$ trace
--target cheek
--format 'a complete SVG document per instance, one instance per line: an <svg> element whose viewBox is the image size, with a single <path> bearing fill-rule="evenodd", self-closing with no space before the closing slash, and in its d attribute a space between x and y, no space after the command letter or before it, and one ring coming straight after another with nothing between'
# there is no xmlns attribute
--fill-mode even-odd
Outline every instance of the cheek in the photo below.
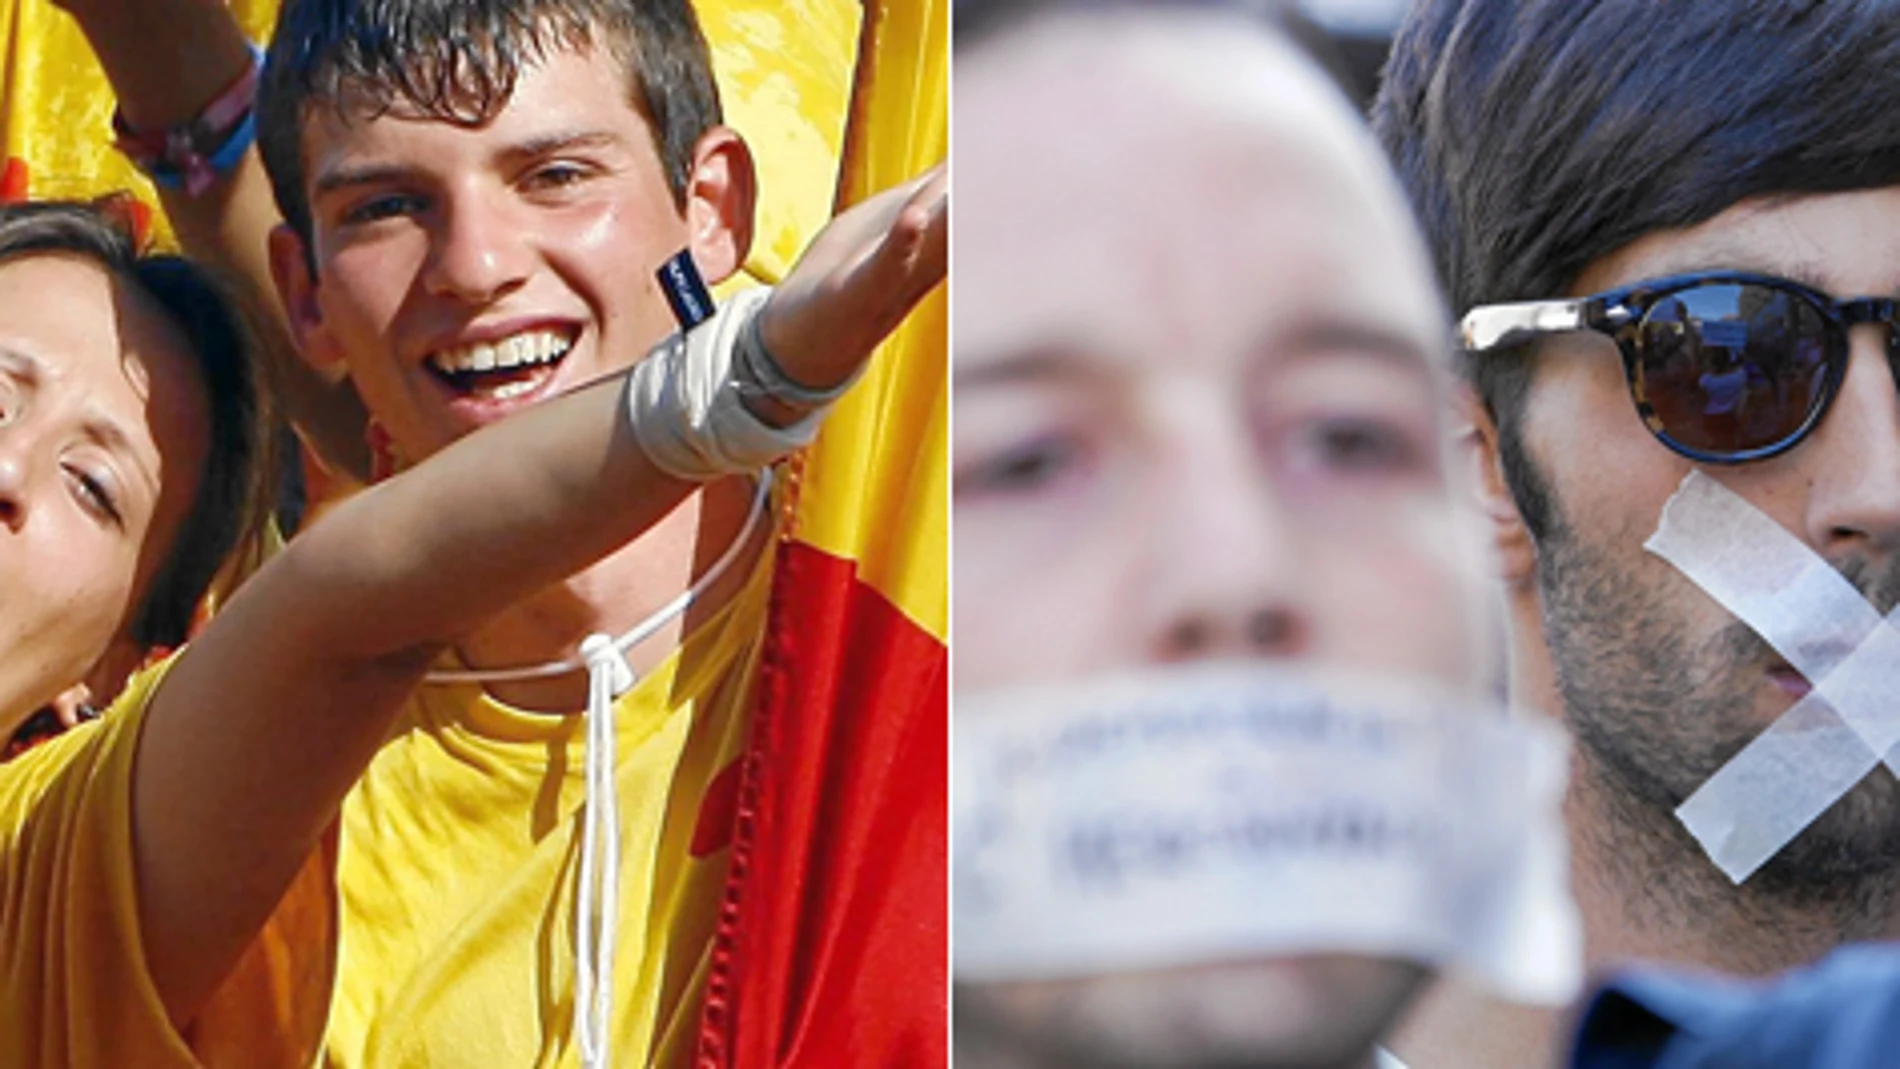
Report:
<svg viewBox="0 0 1900 1069"><path fill-rule="evenodd" d="M655 273L664 261L687 246L684 223L676 216L645 203L603 201L577 205L544 218L543 247L552 268L610 330L620 331L622 323L640 351L676 328L670 310L659 288Z"/></svg>
<svg viewBox="0 0 1900 1069"><path fill-rule="evenodd" d="M14 628L26 649L38 649L38 662L51 677L55 691L79 680L110 644L130 609L135 562L123 549L92 533L68 531L59 537L47 539L34 556L34 566L17 589L26 597L9 598L9 607L22 609Z"/></svg>
<svg viewBox="0 0 1900 1069"><path fill-rule="evenodd" d="M604 296L618 296L651 290L658 295L654 273L662 262L685 245L684 227L678 219L633 205L602 201L574 206L543 218L543 237L550 259L569 278L585 279Z"/></svg>
<svg viewBox="0 0 1900 1069"><path fill-rule="evenodd" d="M341 339L379 338L387 335L405 301L415 289L425 255L424 238L418 233L379 242L372 246L353 246L340 252L324 266L316 296L325 327Z"/></svg>
<svg viewBox="0 0 1900 1069"><path fill-rule="evenodd" d="M1142 566L1142 534L1133 519L1117 521L1079 509L1048 515L1033 533L986 516L974 522L958 521L953 549L956 666L958 686L993 686L1070 678L1133 664L1138 652L1138 621L1133 617Z"/></svg>
<svg viewBox="0 0 1900 1069"><path fill-rule="evenodd" d="M1377 529L1378 538L1328 541L1311 547L1308 557L1315 586L1315 655L1321 660L1353 668L1422 676L1461 686L1481 680L1489 666L1482 650L1489 634L1482 615L1492 608L1476 554L1445 502L1410 516L1395 517Z"/></svg>
<svg viewBox="0 0 1900 1069"><path fill-rule="evenodd" d="M1592 339L1596 343L1558 352L1539 365L1519 424L1529 456L1572 516L1591 515L1622 516L1647 510L1636 522L1644 523L1643 537L1652 529L1663 504L1688 470L1689 462L1660 443L1641 421L1630 397L1617 352L1607 339Z"/></svg>

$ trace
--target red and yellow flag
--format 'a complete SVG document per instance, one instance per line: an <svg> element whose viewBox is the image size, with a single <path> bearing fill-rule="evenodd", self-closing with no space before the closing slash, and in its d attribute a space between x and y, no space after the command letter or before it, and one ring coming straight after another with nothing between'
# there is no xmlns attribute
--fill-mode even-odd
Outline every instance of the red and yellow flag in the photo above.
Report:
<svg viewBox="0 0 1900 1069"><path fill-rule="evenodd" d="M701 1034L698 1067L940 1066L947 1063L947 532L947 296L940 288L885 345L868 375L832 417L804 463L792 537L781 546L751 753L744 767L733 865ZM910 178L946 156L949 0L867 0L840 186L841 204Z"/></svg>

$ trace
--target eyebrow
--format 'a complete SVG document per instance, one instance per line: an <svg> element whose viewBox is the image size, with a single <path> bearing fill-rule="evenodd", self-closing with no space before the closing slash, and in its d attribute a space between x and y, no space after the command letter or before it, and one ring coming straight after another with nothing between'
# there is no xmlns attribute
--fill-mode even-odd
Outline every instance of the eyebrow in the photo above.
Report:
<svg viewBox="0 0 1900 1069"><path fill-rule="evenodd" d="M575 130L546 133L502 147L494 155L504 163L515 164L565 151L616 146L623 140L613 132L602 130ZM318 174L313 184L314 194L320 197L343 189L392 184L412 177L418 173L415 167L388 163L369 163L358 165L342 163L327 168Z"/></svg>
<svg viewBox="0 0 1900 1069"><path fill-rule="evenodd" d="M1325 319L1301 324L1271 340L1271 346L1295 357L1347 350L1379 357L1407 366L1428 369L1450 361L1448 354L1437 354L1418 339L1405 332L1374 323L1333 319Z"/></svg>
<svg viewBox="0 0 1900 1069"><path fill-rule="evenodd" d="M992 388L1027 382L1043 382L1088 372L1088 360L1073 350L1051 346L1037 346L1010 352L998 357L980 359L973 368L953 370L952 381L953 390Z"/></svg>
<svg viewBox="0 0 1900 1069"><path fill-rule="evenodd" d="M1761 257L1730 246L1718 246L1697 255L1663 259L1660 269L1648 276L1655 278L1722 270L1747 272L1784 278L1820 292L1838 297L1855 295L1836 294L1824 281L1820 262L1812 260L1778 263L1766 263Z"/></svg>
<svg viewBox="0 0 1900 1069"><path fill-rule="evenodd" d="M1449 367L1449 355L1436 356L1428 347L1403 331L1374 324L1336 319L1302 322L1291 329L1267 335L1253 350L1279 354L1279 363L1344 350L1366 353L1405 367L1428 372L1442 362ZM979 358L971 368L953 371L953 391L999 387L1096 373L1099 362L1069 348L1055 345L1033 346L996 358Z"/></svg>
<svg viewBox="0 0 1900 1069"><path fill-rule="evenodd" d="M341 164L327 168L318 175L313 184L313 193L316 198L345 189L369 186L392 184L415 173L413 168L390 164L368 164L356 166Z"/></svg>
<svg viewBox="0 0 1900 1069"><path fill-rule="evenodd" d="M553 155L563 151L594 148L616 147L622 143L622 138L608 130L574 130L546 133L502 148L497 155L505 161L516 162Z"/></svg>

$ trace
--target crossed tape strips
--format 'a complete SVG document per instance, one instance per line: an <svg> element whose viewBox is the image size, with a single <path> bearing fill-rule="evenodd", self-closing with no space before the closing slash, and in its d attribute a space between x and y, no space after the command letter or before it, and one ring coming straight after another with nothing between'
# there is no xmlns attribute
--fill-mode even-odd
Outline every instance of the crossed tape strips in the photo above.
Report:
<svg viewBox="0 0 1900 1069"><path fill-rule="evenodd" d="M1692 470L1666 505L1656 531L1645 544L1753 630L1810 682L1812 689L1677 807L1676 815L1717 866L1739 885L1882 762L1900 775L1900 607L1884 619L1841 574L1798 538L1714 479Z"/></svg>

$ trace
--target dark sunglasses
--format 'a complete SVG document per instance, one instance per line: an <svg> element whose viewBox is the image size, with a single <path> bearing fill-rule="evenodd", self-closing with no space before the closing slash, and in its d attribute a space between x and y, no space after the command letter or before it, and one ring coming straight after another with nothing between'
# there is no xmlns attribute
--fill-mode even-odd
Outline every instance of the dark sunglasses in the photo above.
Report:
<svg viewBox="0 0 1900 1069"><path fill-rule="evenodd" d="M1896 300L1888 298L1837 299L1796 282L1772 276L1723 271L1695 273L1650 280L1584 298L1479 306L1460 322L1464 350L1482 354L1512 348L1546 335L1590 329L1612 337L1621 352L1628 387L1641 419L1664 445L1699 463L1732 464L1768 458L1793 448L1817 426L1840 389L1850 359L1848 327L1880 322L1889 325L1889 360L1900 368L1900 331L1895 331Z"/></svg>

